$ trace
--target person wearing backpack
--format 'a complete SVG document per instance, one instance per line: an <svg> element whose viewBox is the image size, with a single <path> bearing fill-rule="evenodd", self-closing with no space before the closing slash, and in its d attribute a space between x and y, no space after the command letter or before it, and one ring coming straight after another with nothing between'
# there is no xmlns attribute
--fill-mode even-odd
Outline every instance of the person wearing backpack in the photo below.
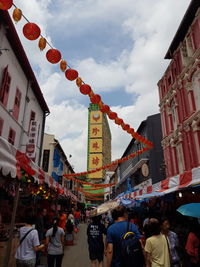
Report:
<svg viewBox="0 0 200 267"><path fill-rule="evenodd" d="M38 231L32 227L35 221L35 217L31 216L33 215L28 215L26 218L26 222L25 226L20 228L20 243L17 249L15 257L16 259L16 266L19 267L23 266L24 267L35 267L36 261L36 252L43 249L45 245L40 245L38 233Z"/></svg>
<svg viewBox="0 0 200 267"><path fill-rule="evenodd" d="M132 223L128 222L128 216L126 208L123 206L119 206L113 210L112 213L112 217L114 221L114 222L107 230L107 244L106 255L107 263L106 267L124 267L129 266L134 267L138 267L143 266L138 263L139 262L134 262L134 258L130 263L130 259L127 255L127 261L129 262L125 262L126 260L123 254L124 250L124 241L122 240L126 240L126 235L128 229L128 232L132 232L134 235L134 240L138 245L137 240L139 243L140 235L139 231L137 227L137 226Z"/></svg>
<svg viewBox="0 0 200 267"><path fill-rule="evenodd" d="M47 257L48 267L54 267L56 263L56 267L61 267L62 263L62 259L64 254L64 238L65 234L64 230L60 227L58 227L59 222L59 218L54 218L53 221L53 227L48 230L46 234L46 238L47 252L48 253Z"/></svg>

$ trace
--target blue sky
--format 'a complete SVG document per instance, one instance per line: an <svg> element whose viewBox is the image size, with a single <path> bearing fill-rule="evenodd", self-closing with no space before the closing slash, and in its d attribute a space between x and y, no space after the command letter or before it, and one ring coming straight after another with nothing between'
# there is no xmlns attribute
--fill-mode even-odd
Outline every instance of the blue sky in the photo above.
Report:
<svg viewBox="0 0 200 267"><path fill-rule="evenodd" d="M42 28L42 33L54 47L60 50L64 59L68 62L70 66L78 70L81 78L87 83L91 85L94 91L102 96L103 101L108 104L129 124L136 129L143 120L149 115L159 112L157 82L162 76L169 62L163 59L168 47L189 4L188 0L97 0L14 0L15 3L31 21L36 23ZM37 47L37 41L31 42L25 39L21 32L25 21L23 20L16 25L20 37L50 109L51 113L47 119L46 132L53 134L60 141L67 156L71 154L70 162L74 165L76 171L82 171L86 169L87 141L87 120L89 99L85 96L81 95L75 83L67 81L57 66L53 66L46 61L45 56L46 51L41 53ZM112 160L121 157L131 138L110 121L112 137Z"/></svg>

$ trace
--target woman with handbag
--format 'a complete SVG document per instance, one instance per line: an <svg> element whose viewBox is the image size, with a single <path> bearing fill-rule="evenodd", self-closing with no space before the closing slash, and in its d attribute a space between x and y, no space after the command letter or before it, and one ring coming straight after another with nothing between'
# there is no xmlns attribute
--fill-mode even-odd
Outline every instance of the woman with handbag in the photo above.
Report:
<svg viewBox="0 0 200 267"><path fill-rule="evenodd" d="M56 263L56 267L61 267L62 263L62 259L64 254L64 238L65 234L64 230L60 227L58 227L59 222L59 218L55 218L53 221L53 226L47 231L46 236L47 253L48 253L47 257L48 267L54 267Z"/></svg>
<svg viewBox="0 0 200 267"><path fill-rule="evenodd" d="M35 267L36 259L36 252L43 249L45 245L40 245L38 234L38 231L33 228L34 221L34 217L32 216L27 216L26 218L26 222L25 226L20 228L20 243L18 248L17 249L15 257L16 259L16 266L19 267Z"/></svg>

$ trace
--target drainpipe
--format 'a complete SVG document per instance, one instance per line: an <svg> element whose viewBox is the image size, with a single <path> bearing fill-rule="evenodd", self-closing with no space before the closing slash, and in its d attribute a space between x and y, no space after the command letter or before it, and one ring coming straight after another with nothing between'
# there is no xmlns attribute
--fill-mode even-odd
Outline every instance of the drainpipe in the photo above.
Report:
<svg viewBox="0 0 200 267"><path fill-rule="evenodd" d="M25 102L24 107L23 115L22 119L21 132L20 136L18 149L21 151L21 147L24 145L22 144L23 136L24 132L26 132L24 128L25 122L25 116L27 108L28 103L27 99L28 97L28 93L30 82L28 79L26 90Z"/></svg>

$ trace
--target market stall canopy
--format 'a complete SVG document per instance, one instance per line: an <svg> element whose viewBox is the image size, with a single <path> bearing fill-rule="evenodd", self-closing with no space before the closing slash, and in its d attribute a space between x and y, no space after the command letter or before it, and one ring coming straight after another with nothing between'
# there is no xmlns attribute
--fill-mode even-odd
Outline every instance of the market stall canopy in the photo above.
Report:
<svg viewBox="0 0 200 267"><path fill-rule="evenodd" d="M117 199L138 199L147 199L149 198L162 196L182 189L200 184L200 167L197 167L178 175L168 178L157 183L152 185L140 188L136 191L128 194L123 193L118 196Z"/></svg>
<svg viewBox="0 0 200 267"><path fill-rule="evenodd" d="M119 202L116 200L111 200L113 201L106 202L100 205L96 208L90 212L90 216L92 217L96 216L101 215L116 208L118 205L119 207Z"/></svg>
<svg viewBox="0 0 200 267"><path fill-rule="evenodd" d="M178 208L177 211L182 214L182 215L187 216L193 217L200 218L200 203L192 203L184 205L183 205Z"/></svg>
<svg viewBox="0 0 200 267"><path fill-rule="evenodd" d="M19 177L19 173L21 168L27 173L33 177L35 182L39 184L41 184L45 183L50 187L61 190L59 191L64 193L63 194L63 195L68 196L74 200L75 201L77 201L77 197L69 190L63 187L50 176L26 156L27 155L18 150L11 144L6 140L4 138L0 137L0 170L4 176L10 175L13 178Z"/></svg>

